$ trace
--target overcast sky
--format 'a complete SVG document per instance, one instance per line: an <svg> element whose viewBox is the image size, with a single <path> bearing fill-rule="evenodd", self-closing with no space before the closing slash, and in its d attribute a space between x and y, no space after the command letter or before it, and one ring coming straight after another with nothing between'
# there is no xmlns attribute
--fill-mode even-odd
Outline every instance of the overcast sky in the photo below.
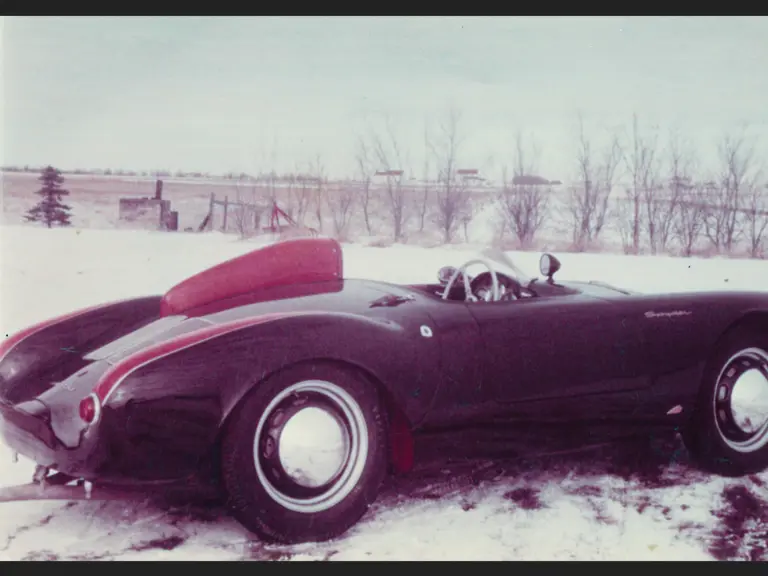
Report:
<svg viewBox="0 0 768 576"><path fill-rule="evenodd" d="M182 169L221 172L231 170L256 171L271 163L286 171L319 157L331 175L353 172L356 135L382 126L386 115L413 170L422 170L425 120L435 126L451 106L461 112L461 165L496 171L510 160L516 130L535 137L539 150L539 172L554 179L572 176L576 112L582 110L594 135L629 125L634 111L644 124L658 126L662 136L678 128L709 162L721 133L749 125L749 135L768 142L768 18L641 18L637 17L525 18L299 18L8 17L3 26L3 164L52 164L65 168Z"/></svg>

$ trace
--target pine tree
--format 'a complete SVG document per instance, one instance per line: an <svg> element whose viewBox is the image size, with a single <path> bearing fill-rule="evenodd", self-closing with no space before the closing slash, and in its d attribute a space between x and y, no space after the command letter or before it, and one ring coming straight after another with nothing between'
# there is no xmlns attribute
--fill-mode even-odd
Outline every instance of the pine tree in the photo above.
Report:
<svg viewBox="0 0 768 576"><path fill-rule="evenodd" d="M49 229L54 224L61 226L67 226L71 225L68 205L62 203L62 196L69 195L69 191L61 187L64 181L60 171L48 165L42 172L39 179L43 184L42 188L35 192L42 197L39 203L27 212L25 216L27 221L33 221L44 222Z"/></svg>

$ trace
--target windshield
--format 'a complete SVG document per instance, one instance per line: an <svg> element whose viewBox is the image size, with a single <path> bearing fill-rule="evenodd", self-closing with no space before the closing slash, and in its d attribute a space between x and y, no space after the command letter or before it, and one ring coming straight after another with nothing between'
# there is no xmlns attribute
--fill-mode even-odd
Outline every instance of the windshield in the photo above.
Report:
<svg viewBox="0 0 768 576"><path fill-rule="evenodd" d="M534 277L528 275L515 265L511 259L506 253L499 249L493 248L488 248L482 252L482 256L493 264L495 271L515 279L523 285L526 286L532 281Z"/></svg>

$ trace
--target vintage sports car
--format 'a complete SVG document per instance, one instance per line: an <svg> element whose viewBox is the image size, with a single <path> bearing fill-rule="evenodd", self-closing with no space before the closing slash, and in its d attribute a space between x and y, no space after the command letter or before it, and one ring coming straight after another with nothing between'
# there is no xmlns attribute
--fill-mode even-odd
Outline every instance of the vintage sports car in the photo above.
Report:
<svg viewBox="0 0 768 576"><path fill-rule="evenodd" d="M646 433L651 428L678 429L693 459L709 471L738 476L768 467L768 293L726 292L644 295L596 282L561 282L553 278L561 264L547 253L540 260L541 279L527 276L503 253L491 250L458 268L442 268L434 285L403 285L343 278L341 245L329 238L302 238L269 245L205 270L161 294L97 306L32 326L2 341L0 348L0 430L4 444L38 464L34 482L51 487L50 498L98 497L100 490L173 486L212 470L238 521L261 537L280 542L316 541L338 536L356 523L374 501L386 474L406 471L413 465L415 437L483 425L487 427L565 425L583 428L612 426L627 433ZM23 486L0 491L0 500L43 498L37 484L32 492Z"/></svg>

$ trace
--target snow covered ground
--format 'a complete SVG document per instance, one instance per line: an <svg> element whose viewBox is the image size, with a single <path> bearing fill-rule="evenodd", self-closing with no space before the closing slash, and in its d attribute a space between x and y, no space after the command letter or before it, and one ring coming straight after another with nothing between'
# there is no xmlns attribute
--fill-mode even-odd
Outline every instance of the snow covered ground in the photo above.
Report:
<svg viewBox="0 0 768 576"><path fill-rule="evenodd" d="M768 560L768 473L740 479L712 477L690 468L680 444L664 439L637 446L591 452L578 456L541 458L522 461L480 461L465 465L449 464L391 481L367 516L343 538L328 543L287 547L262 545L220 509L161 509L147 503L53 502L0 504L0 559L41 559L206 560L229 559L411 559L415 560L596 559L702 560L715 558ZM193 272L253 248L255 244L214 233L205 235L96 230L49 230L18 226L0 227L0 331L6 334L53 315L98 302L163 291ZM768 263L760 261L562 254L562 279L598 279L645 292L753 288L768 290ZM347 245L344 249L346 274L403 282L433 280L439 266L459 263L475 253L470 247L433 249L402 246L378 248ZM0 486L29 481L34 467L29 461L12 464L10 452L0 444ZM535 274L539 254L513 253L519 265Z"/></svg>

